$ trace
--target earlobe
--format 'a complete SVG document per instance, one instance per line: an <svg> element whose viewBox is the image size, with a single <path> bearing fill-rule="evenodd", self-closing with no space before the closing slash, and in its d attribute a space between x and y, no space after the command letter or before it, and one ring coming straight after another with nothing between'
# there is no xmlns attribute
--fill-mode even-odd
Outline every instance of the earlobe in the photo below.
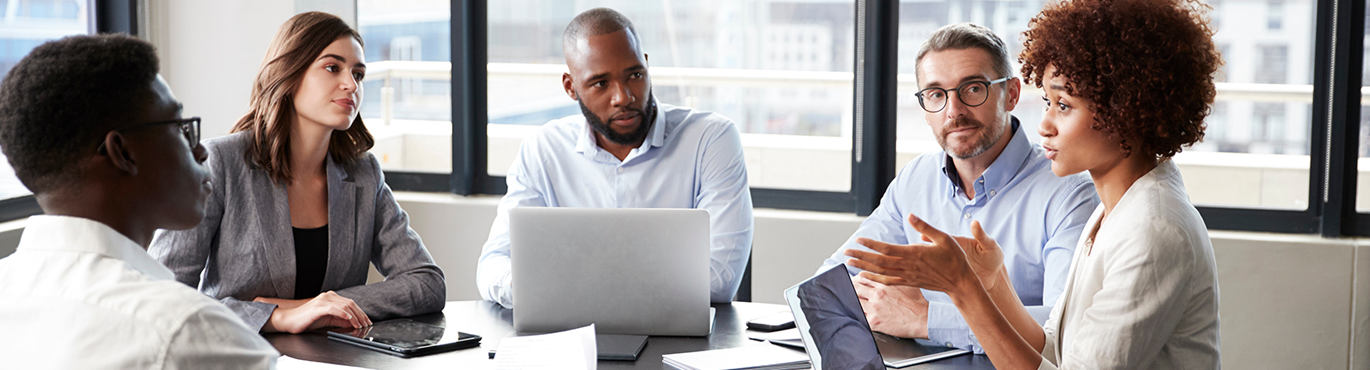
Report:
<svg viewBox="0 0 1370 370"><path fill-rule="evenodd" d="M129 151L126 145L127 141L120 133L112 131L105 136L104 144L105 150L104 154L111 164L116 168L131 175L137 175L138 169L133 153Z"/></svg>

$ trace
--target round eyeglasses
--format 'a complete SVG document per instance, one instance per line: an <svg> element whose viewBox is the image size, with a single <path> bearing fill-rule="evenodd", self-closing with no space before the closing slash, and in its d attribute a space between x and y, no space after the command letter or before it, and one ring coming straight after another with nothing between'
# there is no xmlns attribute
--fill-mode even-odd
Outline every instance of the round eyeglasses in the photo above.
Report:
<svg viewBox="0 0 1370 370"><path fill-rule="evenodd" d="M945 89L934 87L924 89L915 94L918 98L921 108L930 113L935 113L944 109L948 101L947 92L956 91L958 99L965 105L969 107L976 107L985 103L988 99L990 86L1009 80L1012 77L1005 77L991 81L972 81L966 82L954 89Z"/></svg>

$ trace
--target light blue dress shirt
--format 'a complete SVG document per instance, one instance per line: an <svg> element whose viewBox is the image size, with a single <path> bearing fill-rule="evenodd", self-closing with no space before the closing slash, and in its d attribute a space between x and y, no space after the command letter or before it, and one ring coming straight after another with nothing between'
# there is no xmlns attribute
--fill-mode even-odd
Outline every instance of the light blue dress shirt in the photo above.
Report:
<svg viewBox="0 0 1370 370"><path fill-rule="evenodd" d="M979 220L988 235L996 240L1004 252L1004 263L1014 288L1028 311L1039 324L1044 323L1064 288L1075 246L1091 213L1099 203L1092 181L1084 173L1061 177L1054 176L1050 168L1051 164L1040 145L1029 142L1017 119L1013 117L1011 141L996 159L974 183L975 199L968 199L960 189L959 178L944 151L923 154L902 168L888 188L879 205L846 243L823 264L819 271L848 260L842 250L852 248L870 251L855 242L859 236L895 244L921 242L921 234L908 225L907 216L913 214L950 235L971 236L971 221ZM929 339L942 344L984 353L962 316L945 293L922 290L929 303L928 322ZM851 267L852 274L860 271Z"/></svg>
<svg viewBox="0 0 1370 370"><path fill-rule="evenodd" d="M644 145L632 150L622 161L598 146L584 116L576 115L554 120L523 142L507 176L508 191L499 204L496 217L478 263L477 284L483 298L513 308L508 211L515 207L671 208L705 209L710 215L711 243L710 249L711 301L730 302L736 293L750 253L753 232L752 207L739 132L731 121L719 114L660 104Z"/></svg>

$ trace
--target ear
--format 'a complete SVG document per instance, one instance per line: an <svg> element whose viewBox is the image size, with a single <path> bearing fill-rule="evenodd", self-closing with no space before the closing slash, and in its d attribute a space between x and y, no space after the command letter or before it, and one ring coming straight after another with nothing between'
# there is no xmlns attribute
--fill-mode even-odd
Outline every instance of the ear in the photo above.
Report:
<svg viewBox="0 0 1370 370"><path fill-rule="evenodd" d="M135 157L128 147L126 138L116 131L111 131L105 136L104 141L105 151L102 153L107 159L112 166L130 175L137 175L138 169Z"/></svg>
<svg viewBox="0 0 1370 370"><path fill-rule="evenodd" d="M569 73L563 73L562 79L563 87L567 95L573 100L578 100L577 94L573 88L574 81Z"/></svg>
<svg viewBox="0 0 1370 370"><path fill-rule="evenodd" d="M1021 78L1014 77L1005 82L1006 86L1005 91L1007 95L1005 101L1005 111L1013 111L1018 103L1020 98L1021 88Z"/></svg>

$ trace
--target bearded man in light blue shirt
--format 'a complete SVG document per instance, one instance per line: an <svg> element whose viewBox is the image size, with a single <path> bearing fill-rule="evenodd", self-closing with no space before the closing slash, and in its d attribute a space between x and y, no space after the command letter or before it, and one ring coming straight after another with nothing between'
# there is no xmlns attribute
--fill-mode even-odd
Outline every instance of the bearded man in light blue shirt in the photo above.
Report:
<svg viewBox="0 0 1370 370"><path fill-rule="evenodd" d="M1076 243L1098 200L1091 179L1083 174L1055 177L1040 145L1029 142L1018 120L1009 113L1018 103L1021 81L1012 75L1004 42L987 28L967 23L942 26L922 47L916 60L920 105L943 151L923 154L901 169L882 198L880 205L838 251L825 261L819 271L848 260L842 250L853 248L871 251L855 242L859 236L899 245L923 241L907 220L913 214L949 234L997 241L1004 253L1004 263L1016 293L1039 324L1046 320L1064 287ZM872 329L900 337L927 338L939 344L983 352L967 324L945 293L905 287L886 286L854 275L853 281Z"/></svg>
<svg viewBox="0 0 1370 370"><path fill-rule="evenodd" d="M642 52L637 32L626 17L608 8L595 8L578 15L567 28L562 42L569 72L563 75L563 87L570 98L578 102L584 114L553 120L523 142L507 176L508 191L498 206L496 218L477 265L477 286L483 298L513 308L513 285L509 253L509 210L518 207L673 208L706 209L710 215L710 285L712 302L731 302L737 291L750 253L752 234L752 208L739 132L729 118L713 113L655 103L647 68L647 55Z"/></svg>

